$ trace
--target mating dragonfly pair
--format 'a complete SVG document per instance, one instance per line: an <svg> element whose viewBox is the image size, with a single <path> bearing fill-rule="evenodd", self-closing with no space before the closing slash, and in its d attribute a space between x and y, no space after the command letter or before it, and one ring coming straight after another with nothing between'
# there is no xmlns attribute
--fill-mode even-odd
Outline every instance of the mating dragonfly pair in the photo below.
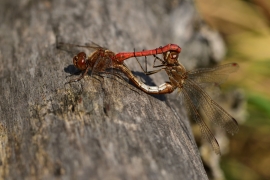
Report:
<svg viewBox="0 0 270 180"><path fill-rule="evenodd" d="M59 42L58 45L69 45L73 46L93 49L94 51L88 58L85 53L81 52L73 58L73 63L75 67L82 71L81 77L69 81L68 83L79 81L91 70L93 74L106 71L106 69L111 68L117 69L121 71L134 83L136 87L149 94L163 94L170 93L177 89L182 94L189 109L192 117L200 127L201 133L202 135L211 145L216 154L220 154L220 150L219 145L213 134L207 126L199 112L200 107L210 120L222 127L228 132L232 134L236 133L238 130L238 125L237 121L215 102L211 98L203 89L204 86L210 83L218 85L224 82L230 73L235 72L239 67L237 63L224 64L213 68L207 68L189 71L187 71L183 65L177 61L181 48L175 44L169 44L165 46L154 49L135 52L121 52L117 54L109 50L94 43L91 45L78 45ZM162 70L166 72L170 81L157 86L149 86L142 82L134 76L127 66L123 62L132 57L142 57L144 56L154 56L153 68L160 68L151 72L143 71L148 75L156 73ZM162 54L164 58L159 58L157 54ZM156 61L160 61L161 65L155 65Z"/></svg>

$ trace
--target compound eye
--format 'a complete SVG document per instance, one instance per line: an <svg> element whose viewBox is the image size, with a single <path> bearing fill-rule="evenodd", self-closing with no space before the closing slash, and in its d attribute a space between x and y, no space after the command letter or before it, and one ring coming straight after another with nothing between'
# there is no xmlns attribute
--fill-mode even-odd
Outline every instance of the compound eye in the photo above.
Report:
<svg viewBox="0 0 270 180"><path fill-rule="evenodd" d="M171 58L174 59L178 59L178 53L176 53L172 52L171 54Z"/></svg>
<svg viewBox="0 0 270 180"><path fill-rule="evenodd" d="M73 58L73 62L74 66L81 70L85 70L87 65L86 64L86 54L84 52L80 52L78 55Z"/></svg>

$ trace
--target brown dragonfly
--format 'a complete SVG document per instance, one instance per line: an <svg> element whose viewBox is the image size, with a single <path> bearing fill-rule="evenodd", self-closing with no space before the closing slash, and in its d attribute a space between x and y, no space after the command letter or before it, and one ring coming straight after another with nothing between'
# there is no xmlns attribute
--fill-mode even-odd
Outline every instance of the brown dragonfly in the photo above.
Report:
<svg viewBox="0 0 270 180"><path fill-rule="evenodd" d="M216 85L223 83L227 78L229 74L236 71L239 67L237 63L233 63L222 65L212 68L207 68L189 71L186 71L183 65L178 62L178 58L181 48L176 45L171 46L171 44L152 50L138 52L127 52L115 54L115 53L94 43L85 46L65 43L59 43L59 45L69 45L93 49L96 50L89 56L87 58L85 53L81 52L73 58L73 65L83 72L80 77L69 81L69 83L81 80L86 75L89 70L92 70L92 73L106 72L106 69L111 68L120 70L140 89L149 94L163 94L170 93L177 89L184 98L192 117L200 127L202 135L212 146L216 154L220 154L220 150L219 145L213 134L201 117L199 111L200 107L210 120L222 127L228 132L232 134L236 133L238 130L238 122L231 116L220 106L215 102L211 98L203 89L204 86L213 83ZM159 86L148 86L135 77L124 63L125 60L131 57L147 56L148 55L154 55L155 58L153 67L156 68L161 67L155 71L145 72L148 75L156 73L164 69L169 78L170 82L163 83ZM163 59L156 56L156 54L163 54ZM162 63L159 65L155 65L156 60L158 60Z"/></svg>
<svg viewBox="0 0 270 180"><path fill-rule="evenodd" d="M163 53L163 59L160 58L154 55L156 59L154 61L154 65L157 59L161 62L161 64L153 67L162 67L154 71L144 72L149 75L156 73L164 69L168 76L170 81L162 85L162 87L166 87L162 92L170 93L177 89L179 93L183 96L186 104L190 112L192 119L194 119L199 126L201 131L202 137L208 141L211 145L216 154L220 154L220 150L219 145L216 139L211 131L203 120L198 110L201 109L208 119L223 128L232 135L238 132L238 125L237 121L220 106L214 101L211 98L203 89L205 87L210 84L213 84L217 86L224 82L228 77L229 74L238 70L240 66L236 63L232 63L226 64L211 68L206 68L189 71L187 71L183 65L178 62L178 58L179 52L175 51L168 51ZM151 93L150 91L146 93Z"/></svg>

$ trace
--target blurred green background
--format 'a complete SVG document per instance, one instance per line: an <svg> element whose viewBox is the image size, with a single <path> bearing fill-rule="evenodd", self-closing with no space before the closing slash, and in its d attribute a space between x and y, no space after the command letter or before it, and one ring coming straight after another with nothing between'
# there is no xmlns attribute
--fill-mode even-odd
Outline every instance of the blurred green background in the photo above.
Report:
<svg viewBox="0 0 270 180"><path fill-rule="evenodd" d="M230 153L222 157L221 166L225 174L226 179L243 179L247 180L270 179L270 0L203 0L205 1L197 0L196 5L203 19L215 29L221 33L225 40L228 50L225 62L237 62L240 66L240 70L231 76L229 82L233 85L244 89L247 100L247 113L246 121L240 125L240 130L238 134L230 138Z"/></svg>

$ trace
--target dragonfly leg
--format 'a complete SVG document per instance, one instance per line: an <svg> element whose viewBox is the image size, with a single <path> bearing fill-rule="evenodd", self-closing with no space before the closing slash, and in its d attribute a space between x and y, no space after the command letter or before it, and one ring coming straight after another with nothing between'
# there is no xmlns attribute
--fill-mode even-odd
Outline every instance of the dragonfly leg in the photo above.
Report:
<svg viewBox="0 0 270 180"><path fill-rule="evenodd" d="M167 65L166 61L162 59L155 55L153 55L155 58L153 66L153 68L162 67ZM163 64L159 65L155 65L156 60L162 61L160 62Z"/></svg>

